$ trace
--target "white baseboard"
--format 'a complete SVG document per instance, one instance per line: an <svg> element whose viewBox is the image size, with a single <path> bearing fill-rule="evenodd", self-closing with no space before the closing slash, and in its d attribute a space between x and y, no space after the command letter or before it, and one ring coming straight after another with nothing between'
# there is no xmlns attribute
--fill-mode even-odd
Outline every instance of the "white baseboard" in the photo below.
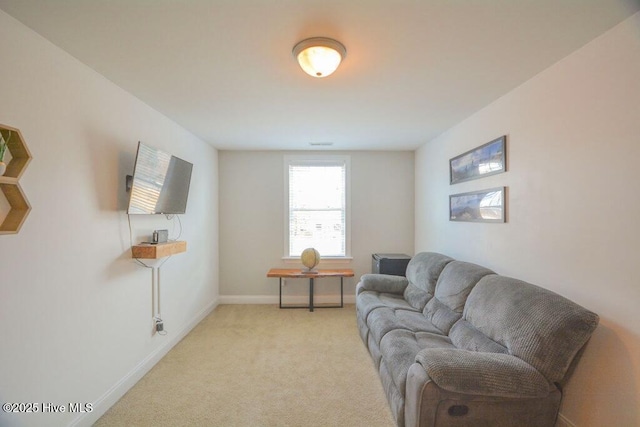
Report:
<svg viewBox="0 0 640 427"><path fill-rule="evenodd" d="M219 295L219 303L222 304L278 304L279 300L279 296L261 295Z"/></svg>
<svg viewBox="0 0 640 427"><path fill-rule="evenodd" d="M194 316L192 320L186 324L184 328L174 335L161 346L151 353L112 387L93 403L93 412L81 414L70 423L69 427L76 427L91 426L154 366L180 341L200 322L219 305L219 300L215 300Z"/></svg>
<svg viewBox="0 0 640 427"><path fill-rule="evenodd" d="M279 296L265 295L219 295L219 304L279 304ZM283 295L283 304L308 304L309 300L308 295ZM335 304L340 302L340 295L314 295L314 303L323 304ZM343 300L345 304L355 304L355 295L348 294L350 295L345 295Z"/></svg>
<svg viewBox="0 0 640 427"><path fill-rule="evenodd" d="M563 415L560 412L555 427L576 427L576 425L569 420Z"/></svg>

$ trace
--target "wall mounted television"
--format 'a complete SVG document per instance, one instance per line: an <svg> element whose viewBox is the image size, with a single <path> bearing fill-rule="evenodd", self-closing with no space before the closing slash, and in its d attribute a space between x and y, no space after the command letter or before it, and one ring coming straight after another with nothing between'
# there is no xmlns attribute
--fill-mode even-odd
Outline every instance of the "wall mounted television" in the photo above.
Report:
<svg viewBox="0 0 640 427"><path fill-rule="evenodd" d="M136 157L133 176L131 180L129 201L127 214L185 214L188 197L193 164L188 162L156 148L139 142Z"/></svg>

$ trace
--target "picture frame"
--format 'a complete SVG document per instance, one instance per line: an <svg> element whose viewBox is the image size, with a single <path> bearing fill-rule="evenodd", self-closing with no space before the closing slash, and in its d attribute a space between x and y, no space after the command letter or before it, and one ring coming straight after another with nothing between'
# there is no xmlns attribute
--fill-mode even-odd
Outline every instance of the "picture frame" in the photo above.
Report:
<svg viewBox="0 0 640 427"><path fill-rule="evenodd" d="M489 189L477 191L455 194L449 196L449 221L502 223L506 222L506 211L505 207L506 187L497 187Z"/></svg>
<svg viewBox="0 0 640 427"><path fill-rule="evenodd" d="M506 134L489 142L450 159L449 163L450 179L450 185L481 178L505 172L506 170Z"/></svg>

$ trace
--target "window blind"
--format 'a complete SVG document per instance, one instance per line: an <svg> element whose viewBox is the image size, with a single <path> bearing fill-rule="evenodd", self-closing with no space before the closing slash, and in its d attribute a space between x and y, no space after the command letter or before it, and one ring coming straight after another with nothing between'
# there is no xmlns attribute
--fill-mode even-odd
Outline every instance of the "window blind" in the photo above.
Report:
<svg viewBox="0 0 640 427"><path fill-rule="evenodd" d="M316 248L322 256L346 256L346 162L338 161L329 162L325 161L308 161L300 163L290 163L288 168L289 180L289 256L299 256L304 249L310 247Z"/></svg>

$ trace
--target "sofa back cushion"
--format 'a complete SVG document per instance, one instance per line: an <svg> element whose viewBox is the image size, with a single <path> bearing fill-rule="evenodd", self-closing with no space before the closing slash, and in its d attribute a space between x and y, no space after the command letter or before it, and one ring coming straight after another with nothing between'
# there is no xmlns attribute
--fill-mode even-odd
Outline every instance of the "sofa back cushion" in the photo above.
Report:
<svg viewBox="0 0 640 427"><path fill-rule="evenodd" d="M454 259L441 254L432 252L423 252L415 255L407 265L406 274L409 283L404 292L404 298L411 306L422 311L426 303L433 297L437 281L441 273L447 264Z"/></svg>
<svg viewBox="0 0 640 427"><path fill-rule="evenodd" d="M586 343L598 324L598 316L575 303L553 292L519 280L497 275L491 275L483 277L470 293L462 316L473 328L507 349L511 355L518 357L533 366L552 383L561 382L576 354Z"/></svg>
<svg viewBox="0 0 640 427"><path fill-rule="evenodd" d="M481 266L467 262L457 261L452 261L446 265L439 277L435 289L434 297L428 301L424 309L424 314L431 322L435 326L446 335L454 324L462 317L463 310L468 296L474 286L484 277L490 274L495 274L493 271Z"/></svg>
<svg viewBox="0 0 640 427"><path fill-rule="evenodd" d="M509 354L508 349L502 345L495 342L474 327L464 319L459 319L452 327L449 332L449 337L452 343L456 348L471 351L495 353Z"/></svg>

